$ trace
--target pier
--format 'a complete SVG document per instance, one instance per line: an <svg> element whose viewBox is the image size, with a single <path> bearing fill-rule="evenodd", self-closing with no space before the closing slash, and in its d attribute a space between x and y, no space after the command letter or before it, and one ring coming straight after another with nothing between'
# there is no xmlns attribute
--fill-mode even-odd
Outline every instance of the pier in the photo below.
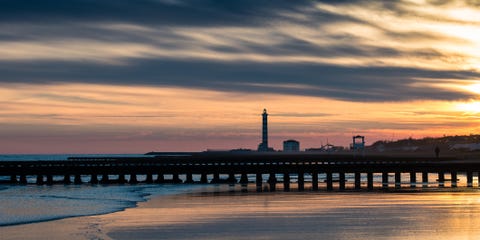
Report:
<svg viewBox="0 0 480 240"><path fill-rule="evenodd" d="M149 157L124 158L116 157L76 158L60 161L8 161L0 162L0 176L9 180L1 182L5 184L93 184L136 184L140 182L138 176L142 176L142 183L161 184L165 183L178 184L184 183L188 184L201 183L254 185L258 191L275 191L279 189L289 191L293 186L300 191L309 190L324 190L328 191L359 190L441 187L457 188L460 174L466 179L465 187L480 187L480 159L460 159L453 157L437 158L433 157L391 156L358 156L347 154L293 153L191 153L183 155L169 155ZM36 179L34 183L26 179ZM478 177L474 185L474 176ZM379 183L373 179L382 179Z"/></svg>

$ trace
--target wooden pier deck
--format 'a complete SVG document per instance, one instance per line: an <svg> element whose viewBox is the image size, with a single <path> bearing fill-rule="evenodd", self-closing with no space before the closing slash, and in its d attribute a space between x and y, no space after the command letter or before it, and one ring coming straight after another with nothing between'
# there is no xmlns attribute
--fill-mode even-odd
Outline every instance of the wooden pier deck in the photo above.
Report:
<svg viewBox="0 0 480 240"><path fill-rule="evenodd" d="M267 184L270 191L275 191L279 182L277 176L281 176L284 190L288 191L293 183L291 179L295 178L298 190L303 191L305 187L305 176L309 176L309 185L311 190L319 190L319 182L325 182L325 190L344 190L346 186L346 175L352 176L353 189L374 190L374 176L382 175L381 188L400 188L405 181L405 174L409 175L408 181L412 187L422 186L427 187L429 182L436 181L439 187L445 187L445 182L450 181L449 187L457 187L458 173L466 176L466 187L473 187L473 176L478 176L480 171L480 159L459 159L455 157L445 157L441 158L405 156L356 156L352 154L336 154L302 153L293 154L281 153L191 153L182 155L167 155L152 157L122 158L118 157L74 158L62 161L6 161L0 162L0 175L9 179L5 184L28 184L27 178L36 177L35 184L81 184L86 175L90 178L88 182L93 184L132 183L138 183L137 175L146 175L144 182L149 183L194 183L194 175L200 177L198 183L228 183L255 184L259 190L263 184ZM319 181L319 174L326 176L324 180ZM437 176L436 180L428 178L433 174ZM254 174L255 181L248 181ZM220 175L228 177L221 180ZM60 176L62 180L56 181Z"/></svg>

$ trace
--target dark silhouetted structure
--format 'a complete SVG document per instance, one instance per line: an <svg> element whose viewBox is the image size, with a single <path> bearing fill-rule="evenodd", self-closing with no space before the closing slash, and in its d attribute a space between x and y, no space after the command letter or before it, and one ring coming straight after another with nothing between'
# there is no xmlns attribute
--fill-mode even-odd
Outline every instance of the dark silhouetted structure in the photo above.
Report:
<svg viewBox="0 0 480 240"><path fill-rule="evenodd" d="M436 158L440 158L439 157L440 150L438 146L436 146L434 151L435 151Z"/></svg>
<svg viewBox="0 0 480 240"><path fill-rule="evenodd" d="M153 157L89 157L78 158L72 157L67 160L31 161L0 161L0 184L36 184L40 185L63 184L81 184L86 183L85 178L90 178L90 184L136 184L141 182L153 184L158 183L219 183L232 184L241 183L243 187L251 183L256 184L256 191L264 191L265 184L268 183L268 191L275 191L278 183L282 183L284 190L288 191L293 182L297 183L299 191L310 189L314 191L321 189L331 191L336 188L341 191L349 189L354 190L365 189L374 190L375 185L384 189L405 187L404 181L408 181L409 188L426 188L430 186L444 188L446 182L450 181L449 187L457 188L458 174L466 176L467 187L474 187L473 176L480 172L480 159L476 157L469 159L450 157L437 158L433 157L407 156L354 156L350 154L296 153L256 152L246 153L210 152L178 155L161 155ZM428 180L430 174L438 175L436 184ZM402 173L409 173L409 178L405 179ZM283 175L282 181L278 179L278 175ZM416 178L421 172L421 180ZM291 182L292 177L296 177L296 181ZM312 176L308 180L304 176ZM375 176L381 177L381 181ZM394 174L394 178L389 177Z"/></svg>
<svg viewBox="0 0 480 240"><path fill-rule="evenodd" d="M268 116L267 111L265 108L262 115L262 143L260 143L258 147L258 151L264 152L269 151L268 142Z"/></svg>
<svg viewBox="0 0 480 240"><path fill-rule="evenodd" d="M283 151L286 152L299 152L300 150L300 143L298 141L290 139L283 142Z"/></svg>

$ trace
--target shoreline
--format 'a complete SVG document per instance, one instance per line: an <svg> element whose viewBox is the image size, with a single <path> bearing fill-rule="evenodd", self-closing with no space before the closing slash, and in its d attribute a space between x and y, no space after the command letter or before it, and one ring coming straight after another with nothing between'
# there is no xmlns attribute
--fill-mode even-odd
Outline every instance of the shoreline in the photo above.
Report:
<svg viewBox="0 0 480 240"><path fill-rule="evenodd" d="M336 234L340 234L330 221L343 226L346 222L356 228L361 227L361 237L378 237L385 233L369 232L379 231L374 223L379 219L393 219L394 226L388 225L383 228L395 232L395 227L406 228L417 235L408 235L406 239L418 235L419 228L407 222L403 222L402 218L421 217L421 211L432 211L429 215L441 215L427 226L451 224L447 218L445 224L441 219L451 213L444 211L444 205L449 208L456 206L480 208L480 204L476 200L480 195L480 191L428 191L362 192L328 192L324 191L314 192L307 191L303 192L294 191L288 192L254 192L230 191L229 187L224 185L217 186L207 185L190 192L186 192L169 195L159 195L148 197L147 201L137 203L135 207L112 213L90 216L75 217L35 223L0 227L0 239L36 239L40 236L51 239L154 239L161 235L163 239L187 239L191 236L196 239L224 239L230 233L236 239L266 238L273 239L296 239L294 232L300 229L313 236L327 236L340 239ZM475 215L468 223L475 227L480 223L480 216ZM406 236L389 233L389 239L401 239ZM424 239L438 239L439 235L430 233ZM430 230L440 231L442 229L435 228ZM326 226L318 226L317 223L321 223ZM251 228L251 233L244 232ZM364 216L368 218L362 223ZM354 235L349 238L357 239ZM467 213L471 214L471 208ZM274 231L277 227L279 232ZM433 206L428 205L434 202ZM319 235L321 230L323 235Z"/></svg>

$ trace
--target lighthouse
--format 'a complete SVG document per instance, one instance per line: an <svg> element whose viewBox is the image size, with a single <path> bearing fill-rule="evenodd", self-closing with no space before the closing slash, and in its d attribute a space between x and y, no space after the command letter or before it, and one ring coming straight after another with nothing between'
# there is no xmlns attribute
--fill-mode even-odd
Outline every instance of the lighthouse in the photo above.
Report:
<svg viewBox="0 0 480 240"><path fill-rule="evenodd" d="M262 151L264 152L269 150L268 143L268 114L266 109L263 110L262 119L262 141L259 145L258 147L258 151Z"/></svg>

